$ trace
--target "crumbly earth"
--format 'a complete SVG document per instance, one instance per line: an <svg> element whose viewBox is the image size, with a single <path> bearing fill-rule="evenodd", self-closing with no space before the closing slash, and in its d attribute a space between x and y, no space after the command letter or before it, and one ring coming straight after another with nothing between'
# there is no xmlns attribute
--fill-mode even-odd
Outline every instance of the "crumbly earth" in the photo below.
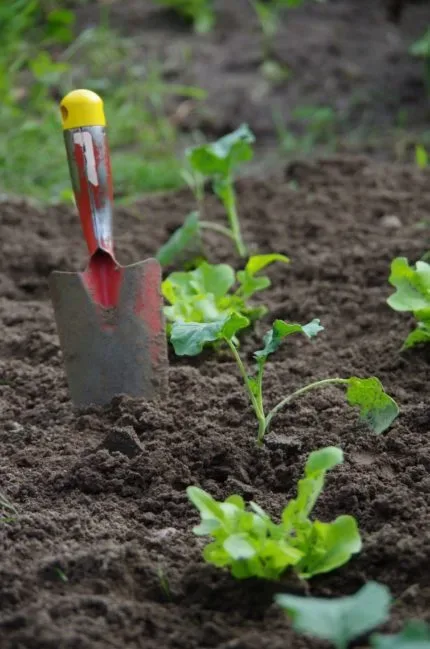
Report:
<svg viewBox="0 0 430 649"><path fill-rule="evenodd" d="M427 248L427 235L416 227L430 212L429 173L357 159L335 158L324 161L292 164L270 180L242 180L237 187L245 239L254 250L288 253L293 263L270 269L273 285L263 296L271 312L243 342L243 354L249 362L272 318L304 322L318 316L326 329L312 344L297 336L284 344L267 368L266 401L272 404L286 392L316 378L377 375L401 406L401 414L390 431L378 438L363 428L337 388L311 394L278 416L262 450L255 447L256 426L235 367L226 351L193 359L170 359L170 396L161 404L119 397L108 407L76 412L70 404L46 281L52 269L81 269L86 255L74 211L52 207L42 210L21 201L0 204L0 320L0 489L18 509L14 522L0 524L0 645L2 649L101 649L112 648L239 649L318 647L316 642L298 637L283 614L271 603L274 591L302 592L304 588L288 575L282 584L235 582L228 574L204 564L192 527L198 517L184 494L187 485L198 484L220 499L235 492L262 505L276 518L294 489L310 450L337 444L345 451L345 463L331 472L315 513L324 521L346 512L357 517L364 541L363 552L339 571L310 581L311 594L333 596L355 592L366 580L375 579L388 585L397 599L388 628L397 629L407 617L430 618L430 476L430 411L428 403L429 355L425 348L401 354L399 348L413 322L387 307L389 262L398 254L417 260ZM119 210L116 226L118 257L124 264L150 256L181 221L194 202L186 190L176 194L148 197L130 211ZM210 258L240 265L233 253L216 234L205 239ZM222 213L213 195L207 198L207 217L222 223Z"/></svg>
<svg viewBox="0 0 430 649"><path fill-rule="evenodd" d="M187 85L205 89L208 94L207 101L201 103L185 97L172 97L171 118L180 129L187 131L197 128L208 137L216 137L236 128L242 122L248 123L256 134L258 146L269 150L264 163L276 162L272 147L279 139L279 123L300 137L309 133L309 128L294 112L307 107L330 107L333 117L316 129L312 138L312 149L364 152L387 159L405 160L412 156L415 142L422 142L423 132L428 131L429 107L422 61L411 56L408 49L423 33L430 20L429 2L406 2L400 23L389 22L384 0L327 0L323 3L307 0L301 8L282 12L279 18L278 33L273 42L273 57L280 65L288 67L290 74L281 82L269 83L261 71L263 60L259 26L249 0L214 0L217 21L215 29L209 34L198 35L175 13L163 6L163 0L113 0L109 5L110 26L132 39L137 63L159 60L161 74L167 83ZM100 11L106 12L105 3L86 3L77 8L79 29L93 25ZM297 142L290 153L295 157L306 152L303 142Z"/></svg>

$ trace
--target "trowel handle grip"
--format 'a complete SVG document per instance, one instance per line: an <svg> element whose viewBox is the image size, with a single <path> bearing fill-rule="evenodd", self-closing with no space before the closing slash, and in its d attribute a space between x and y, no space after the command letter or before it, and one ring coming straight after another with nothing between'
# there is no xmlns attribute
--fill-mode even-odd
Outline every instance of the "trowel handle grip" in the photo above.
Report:
<svg viewBox="0 0 430 649"><path fill-rule="evenodd" d="M68 162L73 189L87 246L91 255L100 249L113 255L113 196L111 166L107 137L105 128L106 124L101 97L88 90L76 90L65 96L61 103L61 111Z"/></svg>

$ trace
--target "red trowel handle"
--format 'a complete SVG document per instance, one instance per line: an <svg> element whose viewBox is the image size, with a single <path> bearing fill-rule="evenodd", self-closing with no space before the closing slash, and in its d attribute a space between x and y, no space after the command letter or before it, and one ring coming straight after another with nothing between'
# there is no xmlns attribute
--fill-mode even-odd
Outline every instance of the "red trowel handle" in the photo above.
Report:
<svg viewBox="0 0 430 649"><path fill-rule="evenodd" d="M102 250L113 256L113 222L112 213L113 195L110 158L105 128L106 122L101 98L89 90L75 90L64 97L61 103L61 110L67 156L73 189L81 221L83 233L91 256L98 250Z"/></svg>

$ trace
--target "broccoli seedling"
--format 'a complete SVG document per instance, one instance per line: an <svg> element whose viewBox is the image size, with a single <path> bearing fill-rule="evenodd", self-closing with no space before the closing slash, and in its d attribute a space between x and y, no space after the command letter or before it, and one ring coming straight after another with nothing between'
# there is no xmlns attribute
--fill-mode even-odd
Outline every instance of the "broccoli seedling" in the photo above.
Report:
<svg viewBox="0 0 430 649"><path fill-rule="evenodd" d="M372 649L430 649L430 628L428 624L422 621L416 620L406 621L403 629L400 633L387 635L385 634L374 634L370 637Z"/></svg>
<svg viewBox="0 0 430 649"><path fill-rule="evenodd" d="M188 20L192 22L196 32L201 33L206 33L211 31L215 23L215 16L213 4L213 0L156 0L158 3L169 7Z"/></svg>
<svg viewBox="0 0 430 649"><path fill-rule="evenodd" d="M360 417L376 434L380 434L388 428L397 416L399 411L397 404L390 396L386 394L380 381L375 377L365 379L356 377L344 378L327 378L313 382L287 395L267 413L263 401L263 379L265 366L269 356L276 351L285 338L295 333L300 333L311 339L324 329L317 318L305 325L290 323L280 320L274 322L271 329L264 337L264 347L253 354L257 364L255 374L249 374L238 351L237 332L249 326L250 322L246 315L234 313L224 319L210 323L204 322L175 322L172 327L170 339L177 355L195 356L201 352L205 344L219 340L224 342L228 345L240 371L252 407L258 422L257 442L261 446L274 416L298 397L312 390L331 385L346 386L346 398L349 405L359 407Z"/></svg>
<svg viewBox="0 0 430 649"><path fill-rule="evenodd" d="M294 631L328 641L338 649L346 649L351 641L368 632L388 619L391 596L387 587L374 582L369 582L356 593L351 596L329 599L325 598L303 597L280 594L275 596L275 601L291 618Z"/></svg>
<svg viewBox="0 0 430 649"><path fill-rule="evenodd" d="M388 620L392 599L389 589L384 585L371 581L366 584L354 595L330 599L326 598L302 597L280 594L275 596L275 600L285 611L291 619L293 627L297 632L330 642L337 649L346 649L352 641L356 640ZM370 644L373 649L430 649L430 628L425 622L415 621L408 621L400 633L392 635L379 634L375 633L370 638Z"/></svg>
<svg viewBox="0 0 430 649"><path fill-rule="evenodd" d="M274 523L265 511L254 502L250 502L251 511L247 511L244 500L239 495L232 495L223 502L218 502L202 489L192 486L187 489L187 495L201 515L201 523L192 530L199 536L210 536L213 540L204 548L203 555L206 561L216 566L229 568L234 577L240 579L255 577L276 580L290 567L302 578L307 579L319 574L331 571L346 563L352 555L360 551L361 541L356 521L352 516L342 515L329 524L310 519L310 515L323 488L326 472L344 461L341 449L334 447L327 447L310 453L306 464L304 477L298 482L297 497L289 502L283 510L280 524Z"/></svg>
<svg viewBox="0 0 430 649"><path fill-rule="evenodd" d="M228 228L206 221L200 221L200 228L215 229L231 239L234 243L238 253L241 257L245 257L247 253L246 247L243 241L240 227L234 183L234 173L241 164L250 161L254 155L252 145L255 141L255 137L247 125L242 125L238 129L215 142L194 147L186 150L186 156L189 167L184 176L195 193L200 209L203 201L202 184L204 178L210 178L213 183L213 188L215 193L221 201L225 209L229 226Z"/></svg>
<svg viewBox="0 0 430 649"><path fill-rule="evenodd" d="M269 277L258 274L265 268L275 262L289 263L289 259L285 255L274 253L250 257L244 269L236 272L227 264L212 265L206 262L201 263L195 270L171 273L162 284L162 294L171 305L165 307L164 312L169 323L182 322L210 323L218 321L235 313L243 315L251 322L255 321L267 313L267 308L263 305L256 306L249 303L250 298L256 293L268 288L271 283Z"/></svg>
<svg viewBox="0 0 430 649"><path fill-rule="evenodd" d="M396 311L405 312L411 312L417 320L417 326L407 337L403 345L403 349L410 348L418 344L430 342L430 265L424 261L418 261L413 269L406 258L401 257L393 260L391 266L391 273L389 279L390 284L396 288L396 292L387 299L387 303Z"/></svg>

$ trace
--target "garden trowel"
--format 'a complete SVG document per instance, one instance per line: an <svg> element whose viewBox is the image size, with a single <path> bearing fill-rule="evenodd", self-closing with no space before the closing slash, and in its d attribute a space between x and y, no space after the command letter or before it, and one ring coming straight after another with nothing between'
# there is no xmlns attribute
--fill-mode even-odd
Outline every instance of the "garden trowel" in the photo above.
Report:
<svg viewBox="0 0 430 649"><path fill-rule="evenodd" d="M117 262L113 251L112 216L113 197L110 162L102 100L94 93L87 90L77 90L68 94L60 103L67 155L74 193L84 236L91 256L84 272L53 272L49 280L56 321L66 369L71 398L76 406L105 405L116 395L123 394L135 397L153 398L163 393L167 386L167 348L161 291L161 269L157 260L150 259L124 267Z"/></svg>

